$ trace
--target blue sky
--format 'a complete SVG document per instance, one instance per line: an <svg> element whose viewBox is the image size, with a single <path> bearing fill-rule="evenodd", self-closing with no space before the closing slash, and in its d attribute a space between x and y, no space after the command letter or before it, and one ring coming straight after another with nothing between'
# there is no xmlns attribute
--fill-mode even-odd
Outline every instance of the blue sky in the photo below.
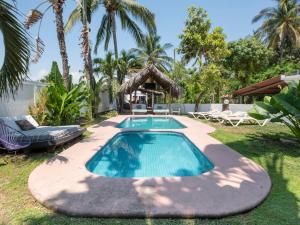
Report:
<svg viewBox="0 0 300 225"><path fill-rule="evenodd" d="M182 0L138 0L139 3L145 6L155 14L158 33L161 37L162 43L170 42L177 48L179 42L178 35L182 32L187 15L187 8L192 5L198 6L204 8L208 13L209 17L212 21L213 26L221 26L224 30L228 41L236 40L252 34L259 24L251 24L252 18L262 9L276 4L271 0ZM61 66L61 60L59 52L55 29L54 14L50 9L45 16L42 26L40 35L45 44L45 51L42 57L38 63L30 65L29 77L33 80L37 80L48 73L50 69L52 60L57 61ZM77 81L79 76L79 72L83 67L81 56L80 43L79 39L81 26L78 23L71 32L66 35L67 49L69 57L70 71ZM118 39L119 49L128 49L135 46L135 42L127 32L118 29L117 37ZM91 42L95 44L95 39L96 33L101 21L103 10L99 9L94 15L92 19L91 30ZM36 7L42 0L17 0L18 7L22 13L26 14L31 9ZM76 5L76 0L67 0L64 12L64 18L67 19L71 11ZM2 65L3 59L3 46L2 37L0 37L0 62ZM31 36L35 38L37 34L37 24L30 31ZM97 57L102 57L105 53L102 45L98 51ZM172 55L173 50L169 50L169 54Z"/></svg>

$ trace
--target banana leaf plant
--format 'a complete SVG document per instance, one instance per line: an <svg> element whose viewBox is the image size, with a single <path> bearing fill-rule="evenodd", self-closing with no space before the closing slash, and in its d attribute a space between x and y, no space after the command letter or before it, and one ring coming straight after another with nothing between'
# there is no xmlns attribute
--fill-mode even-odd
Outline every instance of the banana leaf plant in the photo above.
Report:
<svg viewBox="0 0 300 225"><path fill-rule="evenodd" d="M47 109L46 118L49 124L54 125L61 125L72 124L76 123L76 121L80 116L80 110L87 107L87 102L89 97L89 93L87 89L85 84L83 82L76 85L68 92L63 86L58 86L53 83L47 88L47 98L46 107Z"/></svg>
<svg viewBox="0 0 300 225"><path fill-rule="evenodd" d="M299 142L300 140L300 82L290 82L289 85L283 88L280 93L275 95L271 97L265 97L263 102L255 102L252 110L248 114L253 117L259 120L269 119L273 122L281 122L288 126Z"/></svg>

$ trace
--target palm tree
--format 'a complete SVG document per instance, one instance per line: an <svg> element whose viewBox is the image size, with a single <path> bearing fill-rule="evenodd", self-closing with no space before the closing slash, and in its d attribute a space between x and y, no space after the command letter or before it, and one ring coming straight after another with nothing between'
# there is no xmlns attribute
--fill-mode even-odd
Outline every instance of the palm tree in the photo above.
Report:
<svg viewBox="0 0 300 225"><path fill-rule="evenodd" d="M69 32L74 26L76 20L80 19L83 26L82 27L81 35L82 41L81 45L82 47L82 54L84 61L84 68L88 85L90 88L93 82L93 64L92 60L90 43L89 38L89 25L91 22L91 11L96 8L95 7L95 3L98 1L80 0L79 0L77 6L70 15L65 27L65 32Z"/></svg>
<svg viewBox="0 0 300 225"><path fill-rule="evenodd" d="M5 50L4 62L0 70L0 96L2 96L9 93L9 92L14 93L23 80L24 76L28 70L28 64L30 56L30 41L28 37L27 33L22 24L17 18L18 10L12 5L2 0L0 0L0 31L2 32Z"/></svg>
<svg viewBox="0 0 300 225"><path fill-rule="evenodd" d="M104 59L100 58L95 58L94 61L94 71L100 78L103 84L104 81L106 85L108 90L110 102L110 104L113 100L113 83L115 80L115 74L117 66L117 61L114 59L113 54L112 52L108 52L105 57Z"/></svg>
<svg viewBox="0 0 300 225"><path fill-rule="evenodd" d="M125 76L138 71L143 67L142 62L137 59L136 55L130 52L128 52L124 50L122 50L119 58L117 67L120 73L120 76L118 82L120 84L122 84L125 78Z"/></svg>
<svg viewBox="0 0 300 225"><path fill-rule="evenodd" d="M66 47L64 30L63 13L63 7L65 3L65 0L50 0L46 1L42 1L36 8L31 10L28 15L25 22L25 27L28 29L34 24L39 21L40 21L40 23L38 31L38 36L36 39L36 54L33 59L32 62L37 62L44 50L44 44L39 36L39 33L41 25L42 20L45 13L51 8L52 8L54 13L55 13L55 20L57 37L62 61L63 71L63 75L64 85L67 90L69 89L68 84L69 86L69 68L68 57ZM43 13L37 9L46 3L49 3L49 6L45 9Z"/></svg>
<svg viewBox="0 0 300 225"><path fill-rule="evenodd" d="M105 9L105 13L102 18L101 24L97 33L96 40L95 49L94 49L97 54L97 50L101 41L105 40L104 45L106 51L112 36L113 40L114 50L115 59L118 60L118 46L117 41L116 20L116 16L118 16L120 20L122 28L128 30L133 36L137 43L141 43L143 40L143 34L140 28L134 19L139 20L146 27L149 32L154 32L156 29L154 20L154 16L148 9L143 6L139 4L134 0L92 0L92 11L95 12L99 5L103 5ZM80 15L76 8L71 14L67 24L66 28L69 29L77 22ZM118 72L118 80L121 80L120 75Z"/></svg>
<svg viewBox="0 0 300 225"><path fill-rule="evenodd" d="M297 0L277 0L277 7L271 7L261 10L259 14L255 16L252 22L255 23L261 20L263 20L262 24L256 32L257 35L263 38L266 43L268 43L268 46L274 48L275 50L279 50L281 59L283 55L283 51L286 46L290 50L296 47L297 49L300 45L300 6L297 2Z"/></svg>
<svg viewBox="0 0 300 225"><path fill-rule="evenodd" d="M160 37L156 35L150 35L146 36L143 42L138 46L140 48L135 48L131 49L131 52L135 54L137 56L137 60L142 62L144 66L148 65L149 64L153 64L160 70L164 72L165 72L169 71L172 67L172 65L173 59L167 55L166 50L172 47L172 44L168 43L161 45L160 42Z"/></svg>

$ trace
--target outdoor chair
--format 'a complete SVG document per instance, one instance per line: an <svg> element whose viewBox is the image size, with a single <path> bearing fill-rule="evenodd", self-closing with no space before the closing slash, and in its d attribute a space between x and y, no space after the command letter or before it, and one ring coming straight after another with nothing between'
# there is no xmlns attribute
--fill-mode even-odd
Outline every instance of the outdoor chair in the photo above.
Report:
<svg viewBox="0 0 300 225"><path fill-rule="evenodd" d="M171 107L171 111L173 115L175 114L180 115L181 113L181 109L180 105L172 105Z"/></svg>
<svg viewBox="0 0 300 225"><path fill-rule="evenodd" d="M11 117L1 117L0 120L2 129L0 135L2 145L8 150L16 148L23 148L27 147L32 150L33 149L52 148L61 145L78 137L81 136L86 129L82 128L78 125L58 126L41 126L29 115L25 116ZM17 122L22 120L27 121L32 125L33 129L26 130L22 130L18 124L17 126Z"/></svg>
<svg viewBox="0 0 300 225"><path fill-rule="evenodd" d="M226 110L221 112L217 111L212 113L208 115L208 120L216 121L221 122L224 120L222 119L224 116L228 116L233 114L232 111L228 110Z"/></svg>
<svg viewBox="0 0 300 225"><path fill-rule="evenodd" d="M147 112L147 108L146 104L132 104L132 114L134 115L138 113L146 114Z"/></svg>
<svg viewBox="0 0 300 225"><path fill-rule="evenodd" d="M154 104L154 108L153 110L154 114L167 114L165 115L169 114L170 110L169 111L168 105L164 104Z"/></svg>
<svg viewBox="0 0 300 225"><path fill-rule="evenodd" d="M270 120L268 119L261 121L258 120L254 118L249 116L247 112L237 112L230 115L223 115L220 117L221 121L221 123L228 123L233 126L237 127L238 126L242 123L249 122L254 122L258 124L259 126L263 126L267 124Z"/></svg>
<svg viewBox="0 0 300 225"><path fill-rule="evenodd" d="M17 130L7 125L2 121L0 121L0 142L3 147L9 152L13 152L15 153L20 150L29 147L31 144L31 139L32 138L28 137L20 131Z"/></svg>
<svg viewBox="0 0 300 225"><path fill-rule="evenodd" d="M217 113L222 113L218 110L213 109L213 110L205 112L188 112L188 114L193 116L195 119L196 117L196 119L201 117L207 120L209 120L209 116Z"/></svg>

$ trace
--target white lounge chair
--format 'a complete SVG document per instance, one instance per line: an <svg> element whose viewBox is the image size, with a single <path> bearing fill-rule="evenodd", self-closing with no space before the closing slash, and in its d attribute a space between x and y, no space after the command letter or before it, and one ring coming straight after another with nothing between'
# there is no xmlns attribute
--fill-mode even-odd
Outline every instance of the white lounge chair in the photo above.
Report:
<svg viewBox="0 0 300 225"><path fill-rule="evenodd" d="M203 112L188 112L189 115L191 115L195 118L199 118L201 117L207 120L209 120L209 116L217 113L220 113L220 111L213 109L214 110Z"/></svg>
<svg viewBox="0 0 300 225"><path fill-rule="evenodd" d="M208 116L208 120L216 120L220 122L224 121L223 120L223 117L228 116L233 114L232 111L228 110L227 110L220 112L216 112L212 113L209 115Z"/></svg>
<svg viewBox="0 0 300 225"><path fill-rule="evenodd" d="M181 114L181 110L180 105L172 105L171 107L171 111L173 115L175 114L180 115Z"/></svg>
<svg viewBox="0 0 300 225"><path fill-rule="evenodd" d="M164 104L154 104L154 108L153 110L154 114L167 114L165 115L169 114L170 110L169 111L168 105Z"/></svg>
<svg viewBox="0 0 300 225"><path fill-rule="evenodd" d="M138 113L145 114L147 113L147 108L146 104L132 104L132 114L134 115Z"/></svg>
<svg viewBox="0 0 300 225"><path fill-rule="evenodd" d="M233 126L238 126L242 123L247 122L256 122L259 126L263 126L267 124L270 120L268 119L261 121L258 120L254 118L249 116L247 112L237 112L230 115L224 115L220 117L221 121L221 123L228 123L232 125Z"/></svg>

